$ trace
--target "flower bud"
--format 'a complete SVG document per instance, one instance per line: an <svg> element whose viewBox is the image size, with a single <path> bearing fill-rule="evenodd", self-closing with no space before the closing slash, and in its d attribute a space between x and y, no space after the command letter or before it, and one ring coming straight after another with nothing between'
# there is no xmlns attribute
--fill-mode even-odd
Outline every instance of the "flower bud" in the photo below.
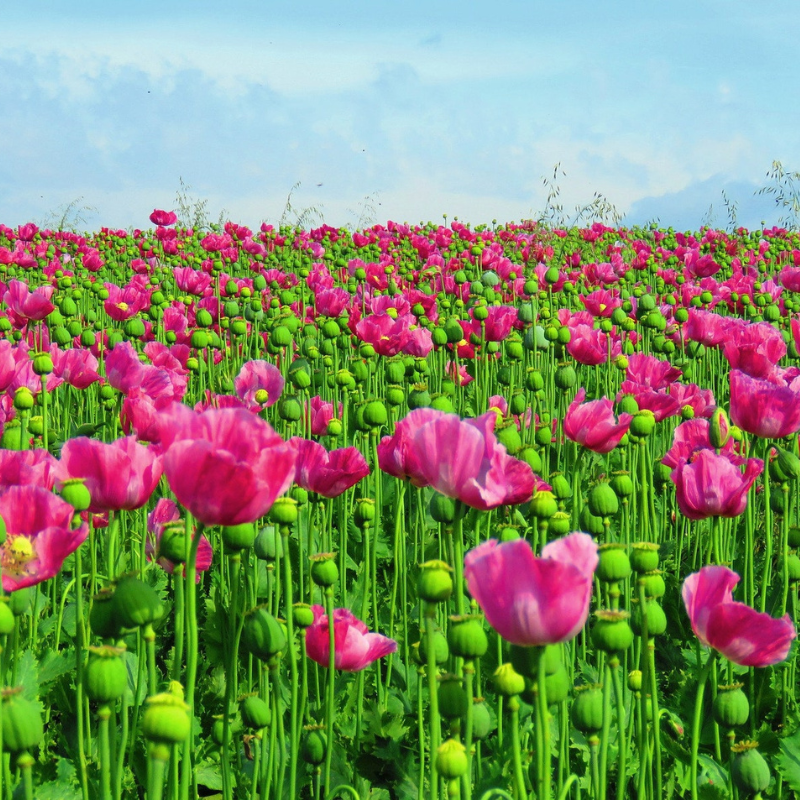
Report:
<svg viewBox="0 0 800 800"><path fill-rule="evenodd" d="M455 500L439 493L435 492L432 497L429 507L431 516L435 522L442 524L449 524L453 522L455 517Z"/></svg>
<svg viewBox="0 0 800 800"><path fill-rule="evenodd" d="M723 408L717 407L713 413L710 421L708 435L709 433L709 441L712 447L719 449L724 447L730 437L730 423L727 415Z"/></svg>
<svg viewBox="0 0 800 800"><path fill-rule="evenodd" d="M18 753L30 751L40 743L44 735L42 715L38 705L21 696L22 689L2 689L2 722L3 744L4 749L12 753Z"/></svg>
<svg viewBox="0 0 800 800"><path fill-rule="evenodd" d="M619 501L613 489L609 483L602 482L596 485L590 492L588 498L588 506L592 514L599 517L609 517L615 515L619 509Z"/></svg>
<svg viewBox="0 0 800 800"><path fill-rule="evenodd" d="M420 564L420 573L417 580L417 593L420 598L430 603L444 602L449 598L453 590L452 569L443 561L434 560Z"/></svg>
<svg viewBox="0 0 800 800"><path fill-rule="evenodd" d="M454 675L448 675L440 678L438 690L439 711L445 719L454 719L466 717L469 702L467 694L462 685L462 679Z"/></svg>
<svg viewBox="0 0 800 800"><path fill-rule="evenodd" d="M327 748L327 739L321 726L308 726L305 731L301 748L301 756L306 763L316 766L321 765L325 760Z"/></svg>
<svg viewBox="0 0 800 800"><path fill-rule="evenodd" d="M246 614L242 632L242 643L246 650L262 661L267 662L286 648L287 640L283 626L264 607L258 606Z"/></svg>

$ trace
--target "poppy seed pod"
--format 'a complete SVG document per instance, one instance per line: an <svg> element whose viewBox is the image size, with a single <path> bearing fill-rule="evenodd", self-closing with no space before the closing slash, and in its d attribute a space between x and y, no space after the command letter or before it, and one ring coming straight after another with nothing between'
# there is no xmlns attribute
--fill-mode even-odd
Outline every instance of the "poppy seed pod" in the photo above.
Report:
<svg viewBox="0 0 800 800"><path fill-rule="evenodd" d="M645 542L637 542L632 545L630 555L631 566L636 572L641 573L650 572L658 568L659 560L659 545L655 543Z"/></svg>
<svg viewBox="0 0 800 800"><path fill-rule="evenodd" d="M264 607L258 606L246 614L242 632L242 643L247 651L262 661L267 662L286 648L287 640L284 628Z"/></svg>
<svg viewBox="0 0 800 800"><path fill-rule="evenodd" d="M334 553L325 553L315 555L310 558L311 564L310 573L312 579L316 585L323 587L333 586L337 581L339 577L339 572Z"/></svg>
<svg viewBox="0 0 800 800"><path fill-rule="evenodd" d="M732 775L734 782L742 793L757 794L766 790L769 786L771 779L771 774L768 764L758 750L758 742L751 741L734 744L731 749L734 754L732 769Z"/></svg>
<svg viewBox="0 0 800 800"><path fill-rule="evenodd" d="M596 575L601 581L610 583L622 581L629 577L632 571L631 563L627 551L627 546L613 543L600 545L598 549L599 560Z"/></svg>
<svg viewBox="0 0 800 800"><path fill-rule="evenodd" d="M600 685L588 685L586 686L576 687L574 699L571 710L571 719L575 728L583 733L596 733L603 729L603 695Z"/></svg>
<svg viewBox="0 0 800 800"><path fill-rule="evenodd" d="M449 598L453 590L452 570L446 562L436 560L426 562L420 565L420 573L417 580L417 594L423 600L430 603L444 602Z"/></svg>
<svg viewBox="0 0 800 800"><path fill-rule="evenodd" d="M462 679L454 675L441 676L439 681L438 692L439 709L442 716L448 719L462 718L466 716L469 702L467 694L462 684Z"/></svg>
<svg viewBox="0 0 800 800"><path fill-rule="evenodd" d="M182 698L171 692L166 692L149 697L146 702L146 706L141 723L141 730L146 739L152 742L169 745L183 742L187 737L191 728L191 723L188 711L189 707Z"/></svg>
<svg viewBox="0 0 800 800"><path fill-rule="evenodd" d="M269 725L271 720L271 714L269 706L264 700L255 695L249 695L241 700L240 705L240 712L242 721L246 727L252 730L261 730Z"/></svg>
<svg viewBox="0 0 800 800"><path fill-rule="evenodd" d="M122 627L127 628L143 627L160 619L163 610L161 601L153 588L148 584L135 577L129 576L121 579L116 585L113 597L113 611L118 615Z"/></svg>
<svg viewBox="0 0 800 800"><path fill-rule="evenodd" d="M85 688L89 699L100 704L112 703L123 695L128 685L128 671L122 656L126 648L104 646L90 648L90 655L84 675Z"/></svg>
<svg viewBox="0 0 800 800"><path fill-rule="evenodd" d="M494 674L494 682L498 692L503 695L509 697L521 694L525 688L525 678L515 671L511 663L504 663L499 666Z"/></svg>
<svg viewBox="0 0 800 800"><path fill-rule="evenodd" d="M628 612L605 610L595 612L596 620L591 633L592 640L596 647L608 653L620 653L629 648L633 642L634 634L628 621Z"/></svg>
<svg viewBox="0 0 800 800"><path fill-rule="evenodd" d="M615 515L619 509L619 502L617 496L610 484L605 482L597 484L590 492L588 498L588 506L592 514L599 517L609 517Z"/></svg>
<svg viewBox="0 0 800 800"><path fill-rule="evenodd" d="M308 726L305 731L301 748L301 756L306 763L316 766L321 765L325 760L327 749L327 739L321 727L319 726Z"/></svg>
<svg viewBox="0 0 800 800"><path fill-rule="evenodd" d="M222 540L227 553L236 553L248 549L253 546L256 536L256 530L253 523L243 523L233 526L224 526L222 529Z"/></svg>
<svg viewBox="0 0 800 800"><path fill-rule="evenodd" d="M468 766L468 760L465 746L459 742L453 739L447 739L438 749L436 755L436 767L439 774L446 780L456 780L462 777L466 773Z"/></svg>
<svg viewBox="0 0 800 800"><path fill-rule="evenodd" d="M455 656L470 660L483 657L488 649L488 638L482 624L482 617L475 615L470 616L451 617L451 624L448 630L447 637L449 649Z"/></svg>
<svg viewBox="0 0 800 800"><path fill-rule="evenodd" d="M3 744L4 749L12 753L19 753L29 751L38 745L43 738L44 732L42 716L38 706L33 702L22 697L21 693L22 689L6 689L2 690L3 715L2 722Z"/></svg>
<svg viewBox="0 0 800 800"><path fill-rule="evenodd" d="M743 726L749 718L749 701L742 689L743 684L737 683L719 687L712 707L714 718L718 725L729 729Z"/></svg>

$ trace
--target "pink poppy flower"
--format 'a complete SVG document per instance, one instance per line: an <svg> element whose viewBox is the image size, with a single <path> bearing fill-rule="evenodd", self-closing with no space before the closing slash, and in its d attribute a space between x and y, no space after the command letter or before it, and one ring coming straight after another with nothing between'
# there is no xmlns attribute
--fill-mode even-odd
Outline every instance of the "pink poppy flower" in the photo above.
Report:
<svg viewBox="0 0 800 800"><path fill-rule="evenodd" d="M157 555L157 562L167 573L173 574L176 564L159 553L160 545L166 523L180 521L180 509L172 500L161 498L147 517L147 527L149 535L146 545L146 551L149 559ZM202 535L198 547L196 562L196 583L201 581L201 573L209 569L213 560L213 548L207 537ZM195 530L193 536L197 535Z"/></svg>
<svg viewBox="0 0 800 800"><path fill-rule="evenodd" d="M264 360L253 360L244 363L240 371L234 380L234 388L237 396L248 408L260 410L261 408L273 406L280 397L284 387L284 380L279 369L274 365Z"/></svg>
<svg viewBox="0 0 800 800"><path fill-rule="evenodd" d="M54 290L52 286L42 286L31 291L26 283L15 280L11 280L3 297L3 301L8 309L8 314L14 324L20 328L30 321L40 321L53 311L55 307L50 301Z"/></svg>
<svg viewBox="0 0 800 800"><path fill-rule="evenodd" d="M369 633L367 626L346 609L340 608L333 611L334 643L334 665L336 669L352 672L361 671L377 660L397 650L397 642L377 633ZM328 619L322 607L316 604L312 609L314 616L314 623L306 629L306 651L308 656L319 665L325 667L329 667L330 645Z"/></svg>
<svg viewBox="0 0 800 800"><path fill-rule="evenodd" d="M681 513L690 519L697 520L712 517L736 517L746 509L748 491L763 470L763 462L758 459L748 459L744 462L745 470L744 475L736 462L742 460L725 453L717 453L709 448L696 451L688 460L680 458L670 477L676 487L676 497Z"/></svg>
<svg viewBox="0 0 800 800"><path fill-rule="evenodd" d="M792 375L786 372L786 378L776 370L770 379L761 379L750 376L740 370L732 370L730 374L730 409L732 422L746 432L764 438L782 438L800 430L800 377L787 380Z"/></svg>
<svg viewBox="0 0 800 800"><path fill-rule="evenodd" d="M628 357L628 363L626 371L626 381L655 390L665 389L682 375L681 370L673 366L670 362L640 353L634 353Z"/></svg>
<svg viewBox="0 0 800 800"><path fill-rule="evenodd" d="M55 576L61 568L65 557L74 552L87 537L88 529L84 522L76 529L72 529L73 507L44 488L37 486L14 486L5 490L0 496L0 516L5 524L7 535L0 551L0 562L2 566L2 587L8 592L35 585Z"/></svg>
<svg viewBox="0 0 800 800"><path fill-rule="evenodd" d="M732 591L740 579L736 573L724 566L707 566L687 577L683 584L682 597L693 631L703 645L714 649L731 661L742 666L764 667L784 661L797 634L789 615L776 619L765 613L759 613L745 604L732 600Z"/></svg>
<svg viewBox="0 0 800 800"><path fill-rule="evenodd" d="M307 418L310 414L310 430L312 435L319 436L323 436L327 434L328 423L334 418L334 408L333 403L325 401L318 395L311 398L306 406L305 411ZM339 402L339 416L342 412L342 404Z"/></svg>
<svg viewBox="0 0 800 800"><path fill-rule="evenodd" d="M55 482L55 471L59 462L50 453L42 449L18 451L14 450L0 449L0 487L27 485L39 486L51 491Z"/></svg>
<svg viewBox="0 0 800 800"><path fill-rule="evenodd" d="M60 461L56 470L56 485L60 486L70 478L84 478L91 497L89 511L96 513L105 511L137 509L146 504L159 482L162 472L161 458L152 449L137 443L135 437L130 436L106 443L84 437L69 439L62 448Z"/></svg>
<svg viewBox="0 0 800 800"><path fill-rule="evenodd" d="M155 209L151 214L149 218L151 223L160 226L169 226L174 225L177 221L177 214L174 212L170 212L163 210Z"/></svg>
<svg viewBox="0 0 800 800"><path fill-rule="evenodd" d="M302 488L328 498L337 497L369 474L369 466L361 452L355 447L340 448L329 452L324 446L316 442L299 437L295 437L290 440L297 454L295 481Z"/></svg>
<svg viewBox="0 0 800 800"><path fill-rule="evenodd" d="M50 354L53 361L55 375L76 389L84 389L101 379L97 371L98 361L90 351L79 348L72 348L63 351L54 344L50 348Z"/></svg>
<svg viewBox="0 0 800 800"><path fill-rule="evenodd" d="M576 532L545 545L540 558L535 557L529 543L524 538L501 544L493 538L466 553L464 573L469 591L478 603L491 626L508 642L522 646L540 646L568 641L575 637L586 623L592 595L594 571L598 563L597 546L588 534Z"/></svg>
<svg viewBox="0 0 800 800"><path fill-rule="evenodd" d="M755 378L768 378L774 371L775 367L787 352L787 348L779 331L766 321L758 324L731 325L729 329L730 334L723 347L723 353L732 369L738 369Z"/></svg>
<svg viewBox="0 0 800 800"><path fill-rule="evenodd" d="M526 502L531 498L534 488L534 475L529 465L510 456L503 445L497 441L493 430L498 417L493 411L478 418L462 420L456 414L443 414L416 428L411 446L416 453L414 468L423 481L444 495L458 499L471 507L483 510Z"/></svg>
<svg viewBox="0 0 800 800"><path fill-rule="evenodd" d="M578 324L569 327L571 337L566 346L568 352L575 360L584 365L595 366L605 363L609 359L608 335L598 329L594 329L587 325ZM611 357L618 355L621 351L621 346L617 340L612 346Z"/></svg>
<svg viewBox="0 0 800 800"><path fill-rule="evenodd" d="M564 432L569 439L597 453L608 453L617 446L630 427L632 416L623 412L619 417L619 422L615 420L612 402L606 398L584 403L586 392L582 387L570 405L563 422Z"/></svg>
<svg viewBox="0 0 800 800"><path fill-rule="evenodd" d="M405 417L396 423L393 435L383 437L377 447L379 467L382 471L397 478L410 480L416 487L426 486L426 481L421 466L420 456L414 444L414 438L418 429L429 422L443 417L445 412L427 408L421 408L412 411Z"/></svg>
<svg viewBox="0 0 800 800"><path fill-rule="evenodd" d="M673 445L660 462L673 469L677 468L681 460L690 461L695 452L704 449L713 450L709 437L710 424L708 420L695 418L683 422L676 427L673 433ZM735 453L736 442L729 437L721 452L726 453L734 464L739 465L744 463L744 459L738 457Z"/></svg>
<svg viewBox="0 0 800 800"><path fill-rule="evenodd" d="M294 447L286 442L261 418L244 409L215 409L197 413L180 404L173 404L168 411L162 412L161 442L166 451L163 458L164 470L172 490L180 503L205 525L236 525L255 521L268 512L276 498L288 489L294 477L296 454Z"/></svg>

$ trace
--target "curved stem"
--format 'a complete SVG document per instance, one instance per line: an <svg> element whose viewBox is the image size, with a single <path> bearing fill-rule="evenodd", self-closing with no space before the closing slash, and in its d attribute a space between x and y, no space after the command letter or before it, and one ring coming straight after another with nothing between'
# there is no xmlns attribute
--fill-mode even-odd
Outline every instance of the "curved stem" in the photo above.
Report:
<svg viewBox="0 0 800 800"><path fill-rule="evenodd" d="M691 779L691 792L692 800L698 800L698 758L699 742L702 720L703 701L705 686L715 660L716 651L711 650L708 660L699 672L692 729L690 773ZM653 724L658 724L656 719Z"/></svg>

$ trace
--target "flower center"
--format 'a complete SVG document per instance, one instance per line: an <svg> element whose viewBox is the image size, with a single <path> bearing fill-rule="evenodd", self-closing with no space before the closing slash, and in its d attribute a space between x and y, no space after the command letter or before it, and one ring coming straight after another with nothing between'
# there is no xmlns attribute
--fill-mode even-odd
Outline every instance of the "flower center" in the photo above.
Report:
<svg viewBox="0 0 800 800"><path fill-rule="evenodd" d="M27 573L27 565L37 557L33 542L23 535L9 535L2 547L2 553L0 557L3 571L8 574L19 576Z"/></svg>

